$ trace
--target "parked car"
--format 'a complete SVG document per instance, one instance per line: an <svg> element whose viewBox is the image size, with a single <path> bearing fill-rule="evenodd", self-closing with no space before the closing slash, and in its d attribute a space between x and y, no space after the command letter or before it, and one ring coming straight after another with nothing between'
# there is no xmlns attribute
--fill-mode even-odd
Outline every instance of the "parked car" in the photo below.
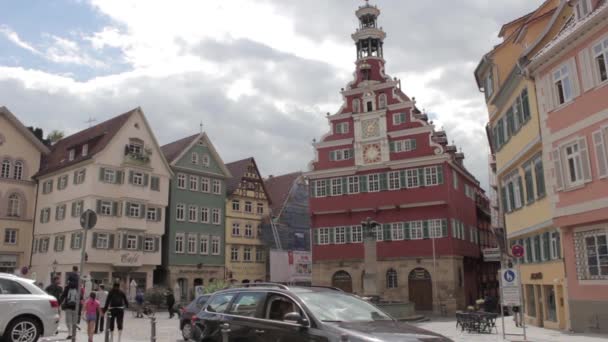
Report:
<svg viewBox="0 0 608 342"><path fill-rule="evenodd" d="M208 299L209 299L210 295L203 295L195 299L188 305L180 309L180 328L184 340L187 341L192 338L192 317L196 315L202 308Z"/></svg>
<svg viewBox="0 0 608 342"><path fill-rule="evenodd" d="M419 341L432 342L448 342L452 340L430 331L419 328L404 322L397 321L372 304L358 297L333 288L321 287L290 287L278 284L245 284L238 287L216 292L208 300L203 308L192 320L194 324L193 339L199 342L221 342L226 335L229 341L268 342L279 341L302 342L306 341L325 342L342 342L392 341L407 342Z"/></svg>
<svg viewBox="0 0 608 342"><path fill-rule="evenodd" d="M33 280L18 277L14 275L0 273L0 324L0 335L5 342L35 342L41 337L55 335L59 324L59 304L56 298L47 294L41 289L35 285Z"/></svg>

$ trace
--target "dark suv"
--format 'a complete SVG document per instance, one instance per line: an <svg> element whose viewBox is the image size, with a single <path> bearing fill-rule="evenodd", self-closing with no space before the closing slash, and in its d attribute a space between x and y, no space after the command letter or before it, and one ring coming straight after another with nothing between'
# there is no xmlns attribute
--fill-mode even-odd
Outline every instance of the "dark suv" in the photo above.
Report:
<svg viewBox="0 0 608 342"><path fill-rule="evenodd" d="M452 340L435 333L401 322L396 321L380 309L358 297L333 288L321 287L289 287L278 284L258 284L241 285L214 293L194 319L193 340L200 342L271 342L278 341L301 342L326 342L407 341L448 342Z"/></svg>

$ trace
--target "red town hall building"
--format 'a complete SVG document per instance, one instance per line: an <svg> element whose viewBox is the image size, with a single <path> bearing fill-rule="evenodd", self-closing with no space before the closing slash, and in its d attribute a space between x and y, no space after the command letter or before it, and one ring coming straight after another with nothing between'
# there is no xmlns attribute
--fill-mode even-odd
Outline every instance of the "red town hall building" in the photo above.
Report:
<svg viewBox="0 0 608 342"><path fill-rule="evenodd" d="M487 271L481 257L481 248L492 245L494 240L487 224L478 223L478 204L485 198L477 180L463 165L464 155L448 144L445 132L436 131L426 115L419 111L414 100L402 92L399 81L386 75L383 48L386 33L376 24L380 12L377 7L366 4L355 11L361 25L352 36L356 43L357 55L355 78L342 92L344 103L336 114L328 116L330 130L315 146L316 155L307 174L311 190L310 206L312 226L313 284L332 285L357 294L368 295L368 289L363 288L364 268L364 222L368 217L380 225L373 229L376 244L373 268L377 276L375 292L384 299L414 302L417 310L432 310L442 304L450 311L469 305L484 294L485 290L496 287L494 270Z"/></svg>

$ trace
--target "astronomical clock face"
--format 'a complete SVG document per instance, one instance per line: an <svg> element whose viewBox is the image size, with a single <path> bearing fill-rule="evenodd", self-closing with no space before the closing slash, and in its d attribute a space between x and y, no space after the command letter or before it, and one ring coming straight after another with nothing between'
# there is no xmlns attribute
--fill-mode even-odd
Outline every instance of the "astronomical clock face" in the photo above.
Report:
<svg viewBox="0 0 608 342"><path fill-rule="evenodd" d="M378 137L380 133L379 121L376 119L372 119L370 120L365 120L361 122L362 132L362 136L365 140L367 138Z"/></svg>
<svg viewBox="0 0 608 342"><path fill-rule="evenodd" d="M381 161L381 149L379 144L368 144L363 147L363 159L365 164L377 163Z"/></svg>

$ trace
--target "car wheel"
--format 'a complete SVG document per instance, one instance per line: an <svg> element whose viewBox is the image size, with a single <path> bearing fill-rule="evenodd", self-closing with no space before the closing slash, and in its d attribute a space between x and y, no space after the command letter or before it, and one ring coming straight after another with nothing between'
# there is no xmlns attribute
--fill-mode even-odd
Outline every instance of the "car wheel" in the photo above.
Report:
<svg viewBox="0 0 608 342"><path fill-rule="evenodd" d="M192 338L192 325L189 323L185 323L182 328L181 330L184 341L187 341Z"/></svg>
<svg viewBox="0 0 608 342"><path fill-rule="evenodd" d="M41 334L41 329L38 324L34 319L25 317L23 318L18 318L11 322L5 332L4 339L8 342L36 342Z"/></svg>

